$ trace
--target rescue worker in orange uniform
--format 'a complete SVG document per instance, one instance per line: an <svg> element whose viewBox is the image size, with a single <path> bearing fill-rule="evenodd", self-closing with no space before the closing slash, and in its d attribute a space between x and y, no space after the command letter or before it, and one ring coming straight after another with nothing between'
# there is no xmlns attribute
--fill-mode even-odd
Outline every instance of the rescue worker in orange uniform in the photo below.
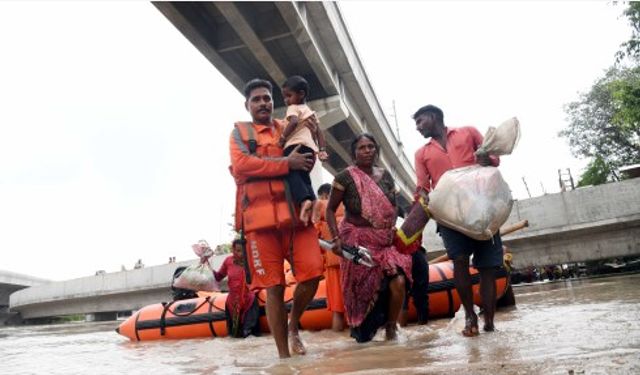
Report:
<svg viewBox="0 0 640 375"><path fill-rule="evenodd" d="M245 249L252 290L267 289L266 313L269 327L274 337L280 358L290 357L290 350L297 354L305 354L306 350L299 336L298 330L300 317L314 296L323 273L323 261L315 227L301 225L297 220L298 214L294 203L287 199L288 194L283 180L290 170L311 170L315 160L313 153L303 154L295 150L285 158L278 142L284 128L282 121L272 119L273 104L271 83L265 80L253 79L244 86L245 106L252 118L252 122L239 122L235 124L230 140L231 172L237 184L235 222L236 231L242 230L245 235ZM285 285L284 263L286 258L292 266L292 271L297 281L288 324L284 298Z"/></svg>
<svg viewBox="0 0 640 375"><path fill-rule="evenodd" d="M325 284L327 299L327 309L332 312L332 330L337 331L341 331L345 328L344 319L344 300L342 292L340 265L340 257L336 255L331 251L324 252L325 262ZM320 186L317 192L318 196L313 209L312 220L318 232L319 237L330 242L332 238L327 222L325 213L331 188L331 184L326 183ZM338 225L344 216L344 205L340 204L335 214Z"/></svg>

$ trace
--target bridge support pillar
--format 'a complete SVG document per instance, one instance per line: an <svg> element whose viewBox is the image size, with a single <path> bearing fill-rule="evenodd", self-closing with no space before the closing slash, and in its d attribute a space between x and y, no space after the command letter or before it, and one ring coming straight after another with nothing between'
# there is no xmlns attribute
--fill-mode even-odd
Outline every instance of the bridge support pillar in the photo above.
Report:
<svg viewBox="0 0 640 375"><path fill-rule="evenodd" d="M10 312L8 308L9 307L0 307L0 326L9 325L18 325L22 323L23 321L19 312Z"/></svg>

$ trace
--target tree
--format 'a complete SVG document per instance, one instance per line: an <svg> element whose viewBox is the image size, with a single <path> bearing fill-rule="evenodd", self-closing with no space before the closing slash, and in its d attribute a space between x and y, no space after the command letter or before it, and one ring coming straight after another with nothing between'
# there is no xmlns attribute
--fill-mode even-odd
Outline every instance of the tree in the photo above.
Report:
<svg viewBox="0 0 640 375"><path fill-rule="evenodd" d="M586 157L592 159L591 167L595 166L593 158L599 157L610 168L616 169L621 166L640 162L640 67L627 68L623 67L612 67L605 73L604 77L598 79L589 92L580 94L580 99L565 106L565 111L568 116L569 126L558 134L568 138L572 153L578 157Z"/></svg>
<svg viewBox="0 0 640 375"><path fill-rule="evenodd" d="M578 187L584 186L595 185L606 183L609 177L612 173L610 168L601 157L596 157L588 164L586 171L582 175L578 183Z"/></svg>
<svg viewBox="0 0 640 375"><path fill-rule="evenodd" d="M629 40L621 45L621 50L616 53L616 62L621 62L626 57L634 59L640 59L640 2L630 2L628 8L624 11L623 15L627 17L632 28L632 35Z"/></svg>
<svg viewBox="0 0 640 375"><path fill-rule="evenodd" d="M616 64L607 71L603 77L598 79L589 92L580 94L580 100L565 105L565 111L568 116L569 126L558 134L568 139L571 150L574 155L591 159L587 169L581 177L578 186L595 185L606 182L608 177L620 166L640 163L640 2L630 2L624 12L632 28L631 38L621 45L621 49L616 55ZM621 63L626 58L630 58L626 66Z"/></svg>

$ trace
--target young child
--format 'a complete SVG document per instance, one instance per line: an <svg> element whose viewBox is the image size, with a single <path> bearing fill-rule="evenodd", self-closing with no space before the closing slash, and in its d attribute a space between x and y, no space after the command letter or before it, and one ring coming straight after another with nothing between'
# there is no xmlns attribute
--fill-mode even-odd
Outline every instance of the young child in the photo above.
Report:
<svg viewBox="0 0 640 375"><path fill-rule="evenodd" d="M282 91L287 110L285 116L287 123L280 139L280 146L284 148L284 156L288 155L299 145L298 153L316 153L321 161L326 161L328 157L325 146L325 140L318 126L314 126L312 130L303 122L316 114L305 104L309 91L308 82L301 76L292 76L287 79L282 86ZM289 171L286 179L290 188L294 201L300 208L300 221L307 225L310 219L313 203L316 199L315 193L311 184L309 173L301 170Z"/></svg>

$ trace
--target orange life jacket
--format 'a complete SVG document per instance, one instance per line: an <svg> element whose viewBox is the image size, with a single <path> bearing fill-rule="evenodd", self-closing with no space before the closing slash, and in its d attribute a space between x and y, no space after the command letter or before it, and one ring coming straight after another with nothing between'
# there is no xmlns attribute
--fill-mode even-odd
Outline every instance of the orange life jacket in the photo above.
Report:
<svg viewBox="0 0 640 375"><path fill-rule="evenodd" d="M290 228L292 223L292 209L296 210L288 202L283 175L277 176L242 176L233 172L233 163L231 170L237 185L236 195L235 226L236 230L244 229L245 232L260 230ZM256 137L256 131L251 123L245 122L236 122L234 131L239 132L241 140L251 156L256 156L262 158L283 158L283 149L273 142L261 142L260 136ZM275 120L276 124L277 140L282 129L280 123ZM231 142L237 141L232 136Z"/></svg>

